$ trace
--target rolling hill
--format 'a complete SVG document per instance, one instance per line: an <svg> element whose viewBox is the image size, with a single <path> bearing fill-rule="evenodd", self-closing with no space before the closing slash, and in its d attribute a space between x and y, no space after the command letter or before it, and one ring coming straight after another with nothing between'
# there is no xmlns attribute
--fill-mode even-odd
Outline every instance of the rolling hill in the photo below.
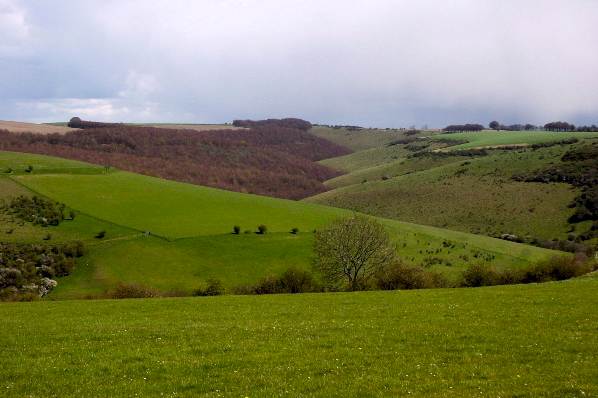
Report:
<svg viewBox="0 0 598 398"><path fill-rule="evenodd" d="M598 137L595 133L499 132L486 131L477 133L444 134L418 139L428 143L429 147L410 148L408 144L386 145L323 161L326 165L348 172L325 182L331 190L307 199L306 201L350 209L378 216L492 236L513 235L526 240L566 240L586 232L592 223L571 224L568 220L576 211L572 205L581 194L580 188L569 184L564 180L550 184L523 180L516 177L563 164L562 157L569 151L591 143ZM495 148L506 145L510 148ZM437 143L445 144L438 148Z"/></svg>
<svg viewBox="0 0 598 398"><path fill-rule="evenodd" d="M25 236L32 242L50 232L54 241L78 239L86 241L89 249L72 275L59 280L59 287L49 296L56 298L99 296L120 282L138 283L166 291L181 291L187 294L209 278L219 278L229 288L244 282L253 282L266 275L280 272L291 266L310 268L313 231L334 218L351 213L346 210L312 204L219 190L118 171L106 171L91 165L36 155L29 155L28 162L35 165L31 173L20 172L16 175L0 177L0 181L16 193L33 192L63 203L78 213L75 220L62 222L58 227L39 228L28 225L10 224L12 240ZM551 251L505 241L453 231L390 220L382 220L392 235L404 260L416 264L431 260L434 268L456 278L466 265L483 262L502 267L521 266L557 254ZM0 157L7 168L16 155L2 153ZM253 233L261 223L269 227L266 236ZM52 174L44 173L43 164L54 165L62 164L63 169L54 166ZM234 224L249 233L231 234ZM71 173L75 167L88 168L89 173ZM102 240L94 238L100 230L107 232ZM295 227L300 231L296 236L288 231Z"/></svg>

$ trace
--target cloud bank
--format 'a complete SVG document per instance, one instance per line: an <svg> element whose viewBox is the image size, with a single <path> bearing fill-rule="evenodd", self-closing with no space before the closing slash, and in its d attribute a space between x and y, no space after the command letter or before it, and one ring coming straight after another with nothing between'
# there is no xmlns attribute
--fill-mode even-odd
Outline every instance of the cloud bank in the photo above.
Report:
<svg viewBox="0 0 598 398"><path fill-rule="evenodd" d="M505 123L526 122L540 123L560 119L581 123L598 123L598 2L591 0L470 0L438 1L365 0L359 1L271 0L153 1L131 0L34 1L0 0L0 119L40 121L64 120L74 115L96 120L125 121L221 122L239 118L298 116L317 122L357 124L367 126L445 125L451 123L501 121Z"/></svg>

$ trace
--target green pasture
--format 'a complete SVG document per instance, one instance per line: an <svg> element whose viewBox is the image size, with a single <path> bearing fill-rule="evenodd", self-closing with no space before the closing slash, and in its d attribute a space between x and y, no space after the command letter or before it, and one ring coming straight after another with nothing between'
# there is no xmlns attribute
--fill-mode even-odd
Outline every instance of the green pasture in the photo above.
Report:
<svg viewBox="0 0 598 398"><path fill-rule="evenodd" d="M80 174L95 174L104 172L104 167L83 162L54 157L42 155L16 152L0 151L0 176L4 174L44 174L57 173ZM25 171L30 165L33 169L29 173ZM13 171L8 173L9 168Z"/></svg>
<svg viewBox="0 0 598 398"><path fill-rule="evenodd" d="M489 147L515 145L527 145L559 141L571 138L576 138L581 139L598 137L598 133L584 132L561 132L539 131L503 131L485 130L478 132L456 133L438 135L436 138L468 142L445 149L452 150Z"/></svg>
<svg viewBox="0 0 598 398"><path fill-rule="evenodd" d="M347 396L377 397L392 396L445 397L450 396L591 397L598 394L598 298L598 278L586 277L564 282L465 289L260 296L11 303L0 304L0 388L4 397L160 396L181 397L239 396L244 397L300 396L316 397Z"/></svg>

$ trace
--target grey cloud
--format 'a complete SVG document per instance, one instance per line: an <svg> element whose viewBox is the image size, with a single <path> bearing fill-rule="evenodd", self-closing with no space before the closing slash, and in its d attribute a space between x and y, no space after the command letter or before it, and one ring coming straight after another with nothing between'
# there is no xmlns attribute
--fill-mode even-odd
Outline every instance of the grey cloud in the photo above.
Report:
<svg viewBox="0 0 598 398"><path fill-rule="evenodd" d="M486 123L495 117L505 122L563 120L598 123L598 23L598 2L590 0L400 1L383 0L357 1L274 0L184 1L58 1L48 2L0 0L0 21L9 21L14 33L0 39L0 119L63 120L79 112L102 120L218 122L240 117L300 116L314 121L378 126L433 125L469 121Z"/></svg>

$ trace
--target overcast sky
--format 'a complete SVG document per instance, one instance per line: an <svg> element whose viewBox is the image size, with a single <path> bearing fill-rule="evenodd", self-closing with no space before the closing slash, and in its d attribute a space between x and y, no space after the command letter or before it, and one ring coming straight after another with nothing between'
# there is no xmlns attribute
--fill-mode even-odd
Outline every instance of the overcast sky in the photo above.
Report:
<svg viewBox="0 0 598 398"><path fill-rule="evenodd" d="M108 121L226 122L235 118L300 117L316 122L386 127L416 125L443 126L450 123L477 122L485 124L494 119L507 123L526 122L541 123L560 119L580 123L598 123L598 0L589 0L247 0L137 0L0 0L0 120L61 121L76 115L86 119Z"/></svg>

